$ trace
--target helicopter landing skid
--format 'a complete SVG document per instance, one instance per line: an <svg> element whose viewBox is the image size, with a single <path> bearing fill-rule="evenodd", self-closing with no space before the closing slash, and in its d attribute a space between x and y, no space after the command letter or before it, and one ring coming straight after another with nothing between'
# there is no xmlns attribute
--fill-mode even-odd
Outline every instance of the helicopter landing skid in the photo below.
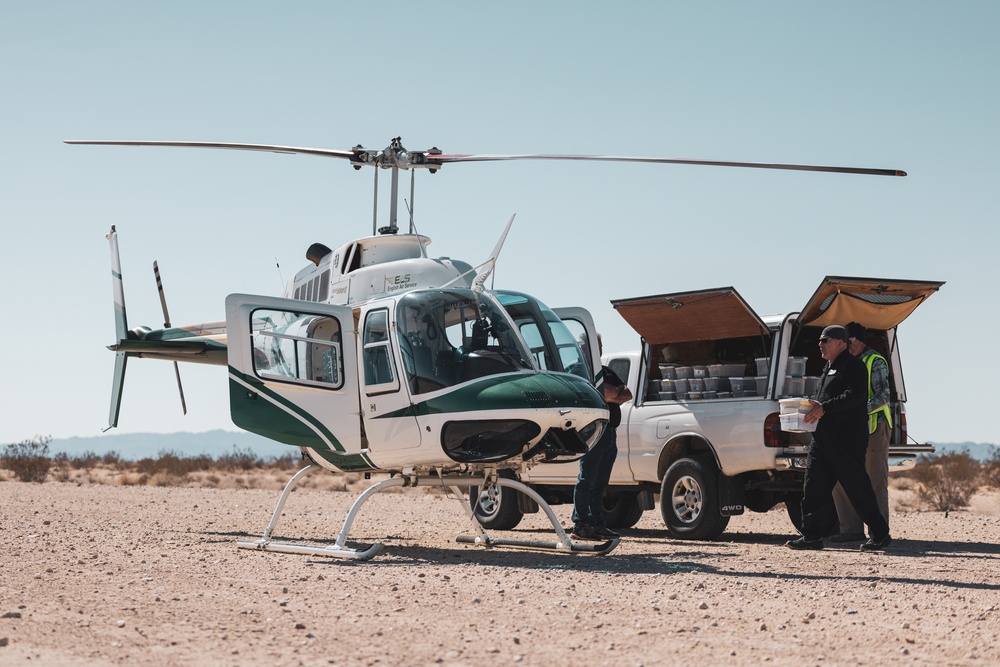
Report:
<svg viewBox="0 0 1000 667"><path fill-rule="evenodd" d="M484 531L464 493L458 488L491 483L481 477L394 477L377 483L366 490L353 502L335 544L324 546L272 541L271 537L286 501L293 488L303 477L320 468L317 464L309 464L294 475L283 489L269 524L258 541L237 541L237 548L358 560L369 560L384 550L384 545L379 542L357 548L347 548L346 543L350 528L362 505L374 494L387 488L403 486L443 486L451 489L463 506L478 533L474 536L458 536L455 540L461 543L480 544L488 548L505 547L566 553L586 553L601 555L608 553L619 544L618 538L599 543L572 543L549 505L533 490L519 481L496 477L492 482L518 491L530 497L544 510L557 534L558 542L535 540L492 538Z"/></svg>
<svg viewBox="0 0 1000 667"><path fill-rule="evenodd" d="M497 485L517 490L535 501L546 514L555 530L558 541L554 542L539 540L500 538L490 538L476 518L470 504L461 500L474 525L477 536L460 535L455 539L458 543L479 544L487 548L501 547L554 552L568 554L582 554L605 555L618 546L620 538L615 538L602 542L573 542L566 533L551 507L538 493L520 481L498 477L494 481ZM462 498L457 488L453 486L453 491Z"/></svg>
<svg viewBox="0 0 1000 667"><path fill-rule="evenodd" d="M270 538L277 523L286 500L292 489L302 478L320 467L311 463L296 473L284 487L270 522L261 538L256 541L237 541L237 548L320 556L356 560L369 560L384 550L384 545L379 542L359 548L346 548L347 535L351 525L362 504L374 493L389 486L401 486L405 481L397 478L385 480L374 485L361 494L355 501L348 513L347 517L335 543L327 546L299 544L272 541Z"/></svg>

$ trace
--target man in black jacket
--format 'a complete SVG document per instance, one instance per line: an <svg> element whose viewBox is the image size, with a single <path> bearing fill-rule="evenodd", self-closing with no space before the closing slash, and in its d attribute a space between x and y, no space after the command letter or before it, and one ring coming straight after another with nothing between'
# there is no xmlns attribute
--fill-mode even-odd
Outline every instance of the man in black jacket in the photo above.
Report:
<svg viewBox="0 0 1000 667"><path fill-rule="evenodd" d="M818 423L809 446L802 501L802 536L785 544L791 549L823 549L822 527L829 516L832 489L839 480L855 511L869 527L870 539L861 546L862 551L884 550L891 540L888 524L880 512L870 479L864 467L868 441L867 386L867 370L863 362L848 352L848 333L844 327L835 325L824 328L819 340L821 355L827 362L813 409L804 418L807 423Z"/></svg>

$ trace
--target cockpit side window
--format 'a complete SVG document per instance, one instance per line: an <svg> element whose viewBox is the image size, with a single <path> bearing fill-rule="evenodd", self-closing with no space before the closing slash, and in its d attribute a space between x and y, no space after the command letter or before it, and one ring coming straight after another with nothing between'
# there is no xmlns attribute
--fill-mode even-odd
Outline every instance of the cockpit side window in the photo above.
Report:
<svg viewBox="0 0 1000 667"><path fill-rule="evenodd" d="M540 369L573 373L592 382L594 375L589 366L588 357L581 348L578 340L563 321L551 310L536 299L519 293L499 292L496 296L517 325L522 337L528 345L533 360Z"/></svg>

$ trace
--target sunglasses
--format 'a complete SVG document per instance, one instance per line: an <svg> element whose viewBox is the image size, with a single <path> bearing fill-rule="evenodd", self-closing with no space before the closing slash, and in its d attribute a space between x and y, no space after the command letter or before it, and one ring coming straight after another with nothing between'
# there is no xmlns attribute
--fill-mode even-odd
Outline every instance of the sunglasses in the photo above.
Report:
<svg viewBox="0 0 1000 667"><path fill-rule="evenodd" d="M826 344L830 342L835 339L833 339L824 337L819 339L819 344Z"/></svg>

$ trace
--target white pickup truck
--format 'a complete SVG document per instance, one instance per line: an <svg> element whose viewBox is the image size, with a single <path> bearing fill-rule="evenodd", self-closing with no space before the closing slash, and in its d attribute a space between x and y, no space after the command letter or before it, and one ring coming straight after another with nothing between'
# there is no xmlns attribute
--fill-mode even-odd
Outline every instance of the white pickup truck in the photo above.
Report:
<svg viewBox="0 0 1000 667"><path fill-rule="evenodd" d="M824 326L857 321L868 329L868 344L889 360L893 427L890 443L890 470L911 467L919 454L933 452L933 446L907 443L904 403L906 398L896 326L944 282L827 277L801 311L760 318L732 287L618 300L611 303L641 337L641 351L605 355L602 361L627 382L635 399L622 406L622 422L616 434L619 452L605 500L607 526L624 529L635 525L645 510L654 509L656 495L670 537L709 541L723 532L732 516L751 511L764 512L784 502L793 525L800 525L800 501L809 433L782 431L779 415L779 398L805 395L814 390L824 364L818 352L818 336ZM578 463L536 464L520 476L550 503L571 503ZM522 494L484 497L475 508L483 524L496 529L512 529L526 512L538 511L533 502Z"/></svg>

